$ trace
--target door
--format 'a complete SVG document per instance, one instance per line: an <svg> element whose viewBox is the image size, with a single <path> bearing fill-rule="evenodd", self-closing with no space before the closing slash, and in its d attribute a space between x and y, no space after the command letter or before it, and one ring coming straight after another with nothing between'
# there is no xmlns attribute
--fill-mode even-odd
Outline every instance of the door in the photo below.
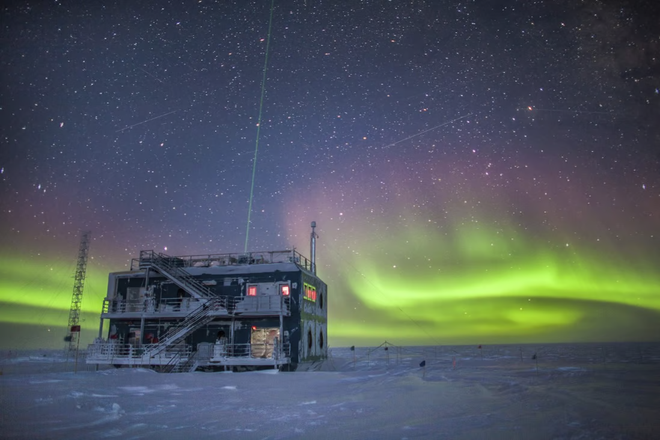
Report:
<svg viewBox="0 0 660 440"><path fill-rule="evenodd" d="M272 358L276 343L280 340L280 335L279 328L275 327L269 328L253 328L251 335L251 355L255 358Z"/></svg>

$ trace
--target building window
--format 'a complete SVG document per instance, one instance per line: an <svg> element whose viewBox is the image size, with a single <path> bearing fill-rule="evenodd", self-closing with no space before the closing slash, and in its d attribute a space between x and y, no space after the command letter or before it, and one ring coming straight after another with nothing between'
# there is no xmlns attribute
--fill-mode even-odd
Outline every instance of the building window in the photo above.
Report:
<svg viewBox="0 0 660 440"><path fill-rule="evenodd" d="M257 286L255 285L250 285L249 287L248 285L247 296L257 296Z"/></svg>
<svg viewBox="0 0 660 440"><path fill-rule="evenodd" d="M313 336L311 330L311 328L308 332L307 336L308 340L307 342L308 350L311 350L313 345Z"/></svg>
<svg viewBox="0 0 660 440"><path fill-rule="evenodd" d="M319 293L318 296L318 303L320 308L323 309L323 297L322 293Z"/></svg>
<svg viewBox="0 0 660 440"><path fill-rule="evenodd" d="M323 332L321 329L319 337L319 347L322 348L323 348L324 344L324 341Z"/></svg>
<svg viewBox="0 0 660 440"><path fill-rule="evenodd" d="M304 284L304 298L310 301L315 302L316 302L317 296L317 292L315 287L309 284L305 283Z"/></svg>

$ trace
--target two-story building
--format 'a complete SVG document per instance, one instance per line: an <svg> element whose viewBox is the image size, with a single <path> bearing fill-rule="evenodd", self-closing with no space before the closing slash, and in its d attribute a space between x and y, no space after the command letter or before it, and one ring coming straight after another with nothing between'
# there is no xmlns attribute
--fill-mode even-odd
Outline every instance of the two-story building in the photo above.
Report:
<svg viewBox="0 0 660 440"><path fill-rule="evenodd" d="M315 273L315 233L312 229L311 260L294 250L183 256L170 256L149 250L141 252L139 258L132 260L130 271L110 273L108 292L103 304L98 339L88 347L87 363L147 367L166 372L193 371L197 369L246 369L267 367L290 371L312 368L327 357L327 286Z"/></svg>

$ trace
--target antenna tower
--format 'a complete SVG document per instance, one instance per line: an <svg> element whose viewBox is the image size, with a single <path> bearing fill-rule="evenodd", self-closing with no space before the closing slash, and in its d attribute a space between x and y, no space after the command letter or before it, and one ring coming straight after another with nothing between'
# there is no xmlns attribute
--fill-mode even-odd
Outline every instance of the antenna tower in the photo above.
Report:
<svg viewBox="0 0 660 440"><path fill-rule="evenodd" d="M67 336L64 340L68 342L68 351L75 351L79 342L80 332L80 324L79 326L84 283L86 275L86 270L91 232L86 231L82 233L79 249L70 311L68 322Z"/></svg>

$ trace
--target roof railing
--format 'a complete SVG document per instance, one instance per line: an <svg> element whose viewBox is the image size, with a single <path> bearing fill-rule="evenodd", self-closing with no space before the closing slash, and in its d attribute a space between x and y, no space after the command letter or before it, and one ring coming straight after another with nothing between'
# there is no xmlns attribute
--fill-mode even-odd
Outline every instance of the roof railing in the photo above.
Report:
<svg viewBox="0 0 660 440"><path fill-rule="evenodd" d="M283 263L294 263L306 270L312 271L312 264L310 260L296 250L271 251L265 251L242 253L209 254L197 255L175 256L170 257L173 263L178 267L206 267L229 266L256 265L262 264ZM132 258L130 267L131 271L140 269L140 258ZM141 251L141 255L145 255L145 252L154 252L152 251Z"/></svg>

